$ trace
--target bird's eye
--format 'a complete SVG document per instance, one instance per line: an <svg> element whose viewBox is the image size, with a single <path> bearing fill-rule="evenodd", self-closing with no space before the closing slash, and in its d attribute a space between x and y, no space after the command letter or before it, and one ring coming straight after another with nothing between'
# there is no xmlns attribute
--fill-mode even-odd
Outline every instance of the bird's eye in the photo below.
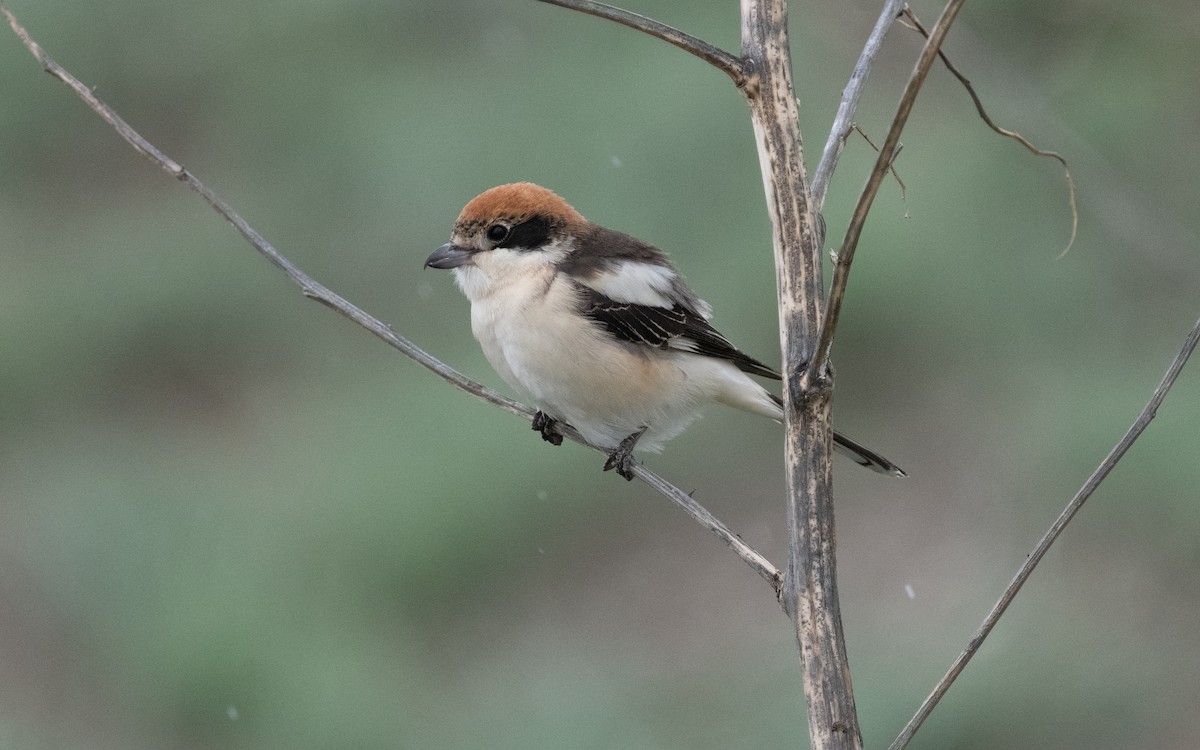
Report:
<svg viewBox="0 0 1200 750"><path fill-rule="evenodd" d="M506 226L501 224L495 224L488 228L487 235L489 239L495 242L502 242L509 234L510 229Z"/></svg>

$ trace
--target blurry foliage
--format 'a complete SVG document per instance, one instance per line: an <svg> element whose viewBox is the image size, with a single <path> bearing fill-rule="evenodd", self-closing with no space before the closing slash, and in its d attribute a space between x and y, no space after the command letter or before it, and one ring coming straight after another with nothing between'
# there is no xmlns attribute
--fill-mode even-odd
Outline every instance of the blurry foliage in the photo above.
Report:
<svg viewBox="0 0 1200 750"><path fill-rule="evenodd" d="M802 735L802 698L789 629L761 582L647 488L601 475L596 454L542 445L522 423L457 393L293 290L185 189L148 166L36 64L7 32L0 33L0 724L0 748L791 747ZM928 691L1047 523L1138 412L1198 312L1195 192L1199 13L1181 0L1138 6L1098 3L970 5L948 46L999 122L1069 156L1081 187L1081 238L1061 261L1070 220L1059 170L987 132L951 78L936 71L921 96L898 164L909 194L885 187L859 253L837 349L839 427L902 463L913 478L893 484L839 465L841 579L852 659L868 745L885 743ZM45 48L161 148L194 170L308 272L471 375L499 386L470 337L466 306L447 275L420 270L467 198L496 183L529 178L557 189L588 216L668 248L733 340L767 360L776 349L773 270L754 147L745 108L724 77L671 48L605 22L530 2L105 3L15 2L10 6ZM1200 745L1197 556L1200 390L1193 364L1148 432L1055 551L913 747L1185 748ZM778 427L717 410L651 462L778 561L782 550ZM811 159L875 11L873 3L792 7L797 84ZM920 40L898 27L872 77L859 123L880 137ZM735 49L737 4L643 1L630 7ZM873 154L852 137L826 207L831 238L840 234Z"/></svg>

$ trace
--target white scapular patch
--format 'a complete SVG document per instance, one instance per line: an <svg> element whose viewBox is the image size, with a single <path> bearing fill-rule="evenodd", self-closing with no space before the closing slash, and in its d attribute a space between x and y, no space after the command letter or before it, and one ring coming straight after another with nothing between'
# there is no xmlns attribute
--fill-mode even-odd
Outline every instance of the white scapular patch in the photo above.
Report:
<svg viewBox="0 0 1200 750"><path fill-rule="evenodd" d="M697 342L686 336L676 336L669 339L666 345L669 348L694 353L699 352L699 346Z"/></svg>
<svg viewBox="0 0 1200 750"><path fill-rule="evenodd" d="M585 281L587 285L615 301L671 309L675 303L670 294L676 275L671 269L660 265L636 261L626 260L618 263L610 270L605 271Z"/></svg>

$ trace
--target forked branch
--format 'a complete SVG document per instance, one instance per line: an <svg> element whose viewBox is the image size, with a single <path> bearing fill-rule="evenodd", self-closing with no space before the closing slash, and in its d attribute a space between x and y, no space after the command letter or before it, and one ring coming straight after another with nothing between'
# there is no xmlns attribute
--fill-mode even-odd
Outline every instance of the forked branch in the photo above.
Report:
<svg viewBox="0 0 1200 750"><path fill-rule="evenodd" d="M905 7L904 0L887 0L862 50L844 92L820 161L812 179L810 189L815 212L821 213L830 182L846 140L853 128L858 104L873 62L881 49L887 33Z"/></svg>
<svg viewBox="0 0 1200 750"><path fill-rule="evenodd" d="M949 0L930 34L906 85L892 123L868 180L860 196L837 254L827 305L818 343L810 366L819 378L827 369L832 345L845 295L849 272L866 219L881 184L897 153L900 136L915 103L916 98L941 46L965 0Z"/></svg>

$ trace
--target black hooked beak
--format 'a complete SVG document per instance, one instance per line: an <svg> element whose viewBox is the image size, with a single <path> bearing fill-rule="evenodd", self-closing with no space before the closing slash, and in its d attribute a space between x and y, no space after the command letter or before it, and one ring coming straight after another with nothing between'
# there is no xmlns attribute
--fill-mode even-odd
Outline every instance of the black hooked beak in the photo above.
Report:
<svg viewBox="0 0 1200 750"><path fill-rule="evenodd" d="M472 255L470 250L447 243L436 250L427 258L424 264L424 268L449 269L473 264Z"/></svg>

